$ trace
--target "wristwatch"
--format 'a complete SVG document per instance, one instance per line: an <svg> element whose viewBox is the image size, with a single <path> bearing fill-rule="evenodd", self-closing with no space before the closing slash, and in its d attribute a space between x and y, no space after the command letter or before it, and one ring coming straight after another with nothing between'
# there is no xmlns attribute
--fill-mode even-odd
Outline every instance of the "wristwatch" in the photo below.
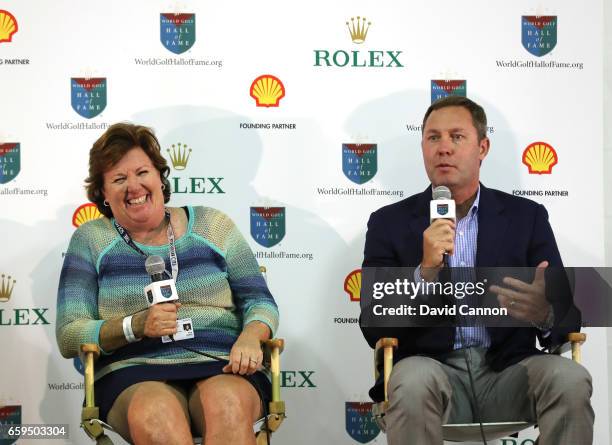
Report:
<svg viewBox="0 0 612 445"><path fill-rule="evenodd" d="M549 305L549 310L546 319L541 323L532 322L532 325L538 329L544 332L549 331L551 330L554 324L554 311L552 305Z"/></svg>

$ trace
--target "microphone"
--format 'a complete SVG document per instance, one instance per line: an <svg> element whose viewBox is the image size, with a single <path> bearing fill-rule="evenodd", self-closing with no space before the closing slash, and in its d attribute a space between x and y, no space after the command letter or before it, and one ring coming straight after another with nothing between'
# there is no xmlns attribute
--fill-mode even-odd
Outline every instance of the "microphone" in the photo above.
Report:
<svg viewBox="0 0 612 445"><path fill-rule="evenodd" d="M432 200L430 203L430 223L437 219L449 219L455 221L456 217L456 206L449 188L445 186L438 186L433 189Z"/></svg>
<svg viewBox="0 0 612 445"><path fill-rule="evenodd" d="M438 219L449 219L455 221L456 219L456 205L449 188L442 185L434 187L432 195L432 200L430 203L430 223ZM449 267L449 262L448 253L443 253L443 261L444 267Z"/></svg>
<svg viewBox="0 0 612 445"><path fill-rule="evenodd" d="M145 296L149 307L156 304L169 302L178 300L178 294L176 290L176 285L173 278L165 279L164 275L165 271L165 262L163 258L157 255L147 256L145 263L146 272L150 275L152 282L144 288Z"/></svg>
<svg viewBox="0 0 612 445"><path fill-rule="evenodd" d="M145 263L145 268L147 272L151 277L152 282L160 281L164 280L165 266L165 262L161 256L155 255L151 255L146 258Z"/></svg>
<svg viewBox="0 0 612 445"><path fill-rule="evenodd" d="M146 258L145 263L145 269L150 276L152 282L144 288L144 293L149 307L158 304L171 302L179 300L175 280L171 277L165 280L165 262L163 258L157 255L151 255ZM192 318L176 319L176 326L177 330L175 334L162 336L162 343L166 343L175 342L187 339L191 339L195 337ZM184 349L199 354L219 360L220 358L189 348L180 346Z"/></svg>

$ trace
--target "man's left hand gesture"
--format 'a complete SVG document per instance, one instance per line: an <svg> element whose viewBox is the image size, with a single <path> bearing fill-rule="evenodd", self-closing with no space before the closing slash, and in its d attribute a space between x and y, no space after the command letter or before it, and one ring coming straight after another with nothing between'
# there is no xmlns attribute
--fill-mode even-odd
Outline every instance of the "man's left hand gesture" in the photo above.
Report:
<svg viewBox="0 0 612 445"><path fill-rule="evenodd" d="M490 286L490 291L496 294L501 307L508 308L508 314L517 319L528 322L537 326L544 326L549 318L552 307L546 298L545 291L545 270L549 264L547 261L543 261L537 266L534 279L532 283L526 283L520 280L509 277L504 278L503 283L509 287L503 287L495 285Z"/></svg>

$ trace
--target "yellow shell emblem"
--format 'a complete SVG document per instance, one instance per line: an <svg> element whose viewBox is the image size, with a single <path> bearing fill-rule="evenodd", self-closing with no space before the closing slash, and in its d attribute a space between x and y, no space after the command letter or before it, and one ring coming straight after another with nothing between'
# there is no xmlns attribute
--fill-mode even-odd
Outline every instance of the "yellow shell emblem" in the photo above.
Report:
<svg viewBox="0 0 612 445"><path fill-rule="evenodd" d="M281 80L272 75L263 75L256 78L253 82L250 89L250 95L255 99L257 107L278 107L280 99L285 96L285 88Z"/></svg>
<svg viewBox="0 0 612 445"><path fill-rule="evenodd" d="M360 301L360 295L362 278L362 274L361 269L356 269L347 275L344 282L344 289L349 295L351 301Z"/></svg>
<svg viewBox="0 0 612 445"><path fill-rule="evenodd" d="M18 30L18 25L16 20L14 16L9 12L5 10L0 10L0 42L11 42L13 33L14 35Z"/></svg>
<svg viewBox="0 0 612 445"><path fill-rule="evenodd" d="M77 208L73 215L72 224L76 227L78 227L86 222L96 219L101 218L103 215L99 211L95 204L91 203L87 203Z"/></svg>
<svg viewBox="0 0 612 445"><path fill-rule="evenodd" d="M558 160L557 154L554 148L550 145L544 142L536 142L529 145L523 152L522 162L528 167L530 174L550 174L553 166L557 164Z"/></svg>

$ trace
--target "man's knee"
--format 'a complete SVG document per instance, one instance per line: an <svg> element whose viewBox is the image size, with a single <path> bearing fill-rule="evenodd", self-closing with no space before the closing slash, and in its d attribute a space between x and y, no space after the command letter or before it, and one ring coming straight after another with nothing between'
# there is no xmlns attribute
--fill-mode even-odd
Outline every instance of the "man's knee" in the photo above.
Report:
<svg viewBox="0 0 612 445"><path fill-rule="evenodd" d="M579 402L590 399L592 392L592 377L586 368L576 362L569 360L565 360L563 365L551 370L551 384L555 389L559 391L562 396L570 401Z"/></svg>
<svg viewBox="0 0 612 445"><path fill-rule="evenodd" d="M547 357L546 370L538 376L540 381L529 384L541 388L539 397L545 397L552 403L559 403L569 409L573 407L580 409L586 404L588 404L592 393L592 379L588 370L581 365L573 361L559 357Z"/></svg>
<svg viewBox="0 0 612 445"><path fill-rule="evenodd" d="M400 403L403 405L415 407L422 407L422 402L428 399L433 399L439 401L443 401L449 398L450 394L450 385L447 377L439 363L432 359L425 357L409 357L399 361L394 367L389 382L389 397L392 402Z"/></svg>

